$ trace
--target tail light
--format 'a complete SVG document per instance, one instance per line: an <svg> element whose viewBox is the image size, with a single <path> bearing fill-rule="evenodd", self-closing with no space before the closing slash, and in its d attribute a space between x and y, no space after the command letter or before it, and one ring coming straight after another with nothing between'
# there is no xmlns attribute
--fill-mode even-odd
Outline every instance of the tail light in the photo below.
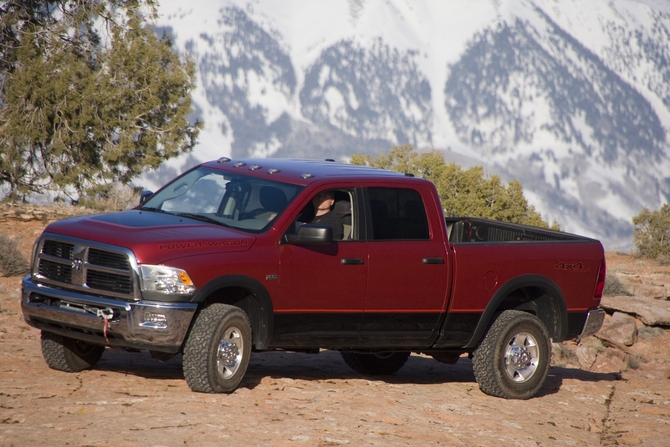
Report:
<svg viewBox="0 0 670 447"><path fill-rule="evenodd" d="M606 261L603 259L600 264L598 276L596 285L594 293L594 299L601 299L605 285L606 273Z"/></svg>

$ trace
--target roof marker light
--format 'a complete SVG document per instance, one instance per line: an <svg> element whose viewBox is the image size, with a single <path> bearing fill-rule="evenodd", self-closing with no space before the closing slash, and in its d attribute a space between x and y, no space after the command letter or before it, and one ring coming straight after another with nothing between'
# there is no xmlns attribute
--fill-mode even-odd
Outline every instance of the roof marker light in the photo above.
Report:
<svg viewBox="0 0 670 447"><path fill-rule="evenodd" d="M262 166L257 165L253 165L249 167L249 169L250 171L254 171L262 169Z"/></svg>
<svg viewBox="0 0 670 447"><path fill-rule="evenodd" d="M310 179L314 177L314 175L310 173L303 173L301 176L301 178L306 179Z"/></svg>
<svg viewBox="0 0 670 447"><path fill-rule="evenodd" d="M238 162L234 164L233 167L238 168L246 166L246 163L244 162Z"/></svg>
<svg viewBox="0 0 670 447"><path fill-rule="evenodd" d="M223 164L221 163L227 163L231 161L231 159L227 157L221 157L217 160L217 163Z"/></svg>
<svg viewBox="0 0 670 447"><path fill-rule="evenodd" d="M278 170L280 169L273 168L269 168L271 169L268 169L267 173L273 175L271 174L276 174L282 171Z"/></svg>

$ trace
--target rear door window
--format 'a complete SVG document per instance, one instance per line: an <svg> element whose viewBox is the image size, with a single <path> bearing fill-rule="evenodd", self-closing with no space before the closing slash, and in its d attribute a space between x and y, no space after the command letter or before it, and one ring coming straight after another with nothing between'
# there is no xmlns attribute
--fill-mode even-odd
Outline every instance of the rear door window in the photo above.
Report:
<svg viewBox="0 0 670 447"><path fill-rule="evenodd" d="M370 187L368 191L369 212L371 223L371 235L369 239L376 240L429 240L429 228L424 204L420 195L416 190L405 188L390 188Z"/></svg>

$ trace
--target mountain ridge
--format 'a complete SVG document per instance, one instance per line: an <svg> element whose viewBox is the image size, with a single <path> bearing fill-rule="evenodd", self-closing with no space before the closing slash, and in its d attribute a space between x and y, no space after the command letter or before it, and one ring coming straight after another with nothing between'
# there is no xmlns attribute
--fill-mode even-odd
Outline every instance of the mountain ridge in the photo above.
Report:
<svg viewBox="0 0 670 447"><path fill-rule="evenodd" d="M172 0L162 3L158 30L171 34L178 50L193 57L197 68L196 115L206 123L198 150L141 179L159 184L185 165L224 155L242 157L346 158L358 152L377 154L389 150L393 145L411 143L420 150L437 149L467 167L478 163L504 180L519 179L530 202L548 219L560 222L565 230L600 238L608 249L632 249L632 216L645 206L654 210L670 199L670 153L667 130L670 126L670 1L555 2L526 0L455 2L385 0L281 3L234 0L224 2L206 1L203 10L185 9L182 3Z"/></svg>

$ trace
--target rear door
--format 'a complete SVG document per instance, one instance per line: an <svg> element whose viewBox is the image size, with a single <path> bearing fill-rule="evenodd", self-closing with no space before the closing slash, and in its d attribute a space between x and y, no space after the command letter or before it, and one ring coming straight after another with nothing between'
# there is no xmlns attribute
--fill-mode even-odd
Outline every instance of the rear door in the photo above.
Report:
<svg viewBox="0 0 670 447"><path fill-rule="evenodd" d="M383 345L392 348L429 346L435 340L445 305L449 266L441 230L428 224L442 218L435 213L435 205L430 202L432 196L427 188L418 186L414 188L370 187L365 190L368 250L368 282L361 336L363 345L379 347ZM432 206L433 215L428 215L426 202Z"/></svg>

